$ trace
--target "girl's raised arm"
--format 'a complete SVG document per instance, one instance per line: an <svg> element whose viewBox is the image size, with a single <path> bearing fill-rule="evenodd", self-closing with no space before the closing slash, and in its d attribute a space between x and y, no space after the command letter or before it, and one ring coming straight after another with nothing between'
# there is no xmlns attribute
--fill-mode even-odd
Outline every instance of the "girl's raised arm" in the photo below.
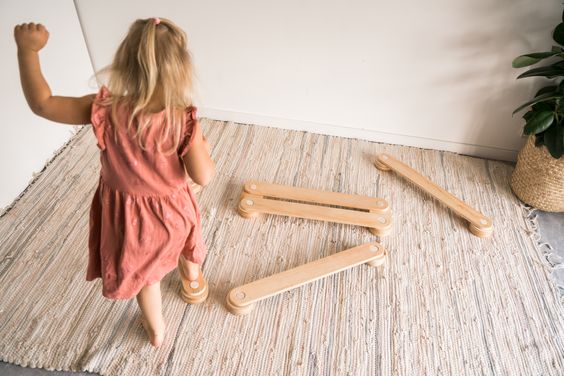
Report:
<svg viewBox="0 0 564 376"><path fill-rule="evenodd" d="M87 95L82 97L73 97L53 96L49 87L41 71L38 53L46 44L49 36L47 29L41 24L29 23L18 25L14 29L14 35L18 49L18 59L22 88L26 99L32 111L37 115L53 121L68 124L90 124L91 106L96 94Z"/></svg>

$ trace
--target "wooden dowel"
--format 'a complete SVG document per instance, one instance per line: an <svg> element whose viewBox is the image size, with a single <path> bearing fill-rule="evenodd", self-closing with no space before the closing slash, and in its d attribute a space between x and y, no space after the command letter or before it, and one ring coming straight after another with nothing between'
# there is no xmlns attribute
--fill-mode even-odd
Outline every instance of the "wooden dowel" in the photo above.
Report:
<svg viewBox="0 0 564 376"><path fill-rule="evenodd" d="M433 197L444 204L465 220L469 222L469 228L470 232L479 237L489 237L493 232L493 223L491 219L474 209L458 198L434 183L407 165L387 154L379 154L374 165L382 171L392 170L401 176L408 180Z"/></svg>
<svg viewBox="0 0 564 376"><path fill-rule="evenodd" d="M378 266L384 263L386 252L385 248L376 242L361 245L300 266L262 279L257 280L231 290L228 294L226 300L227 306L230 312L236 315L245 314L251 311L256 303L267 298L301 286L306 284L364 263L374 266Z"/></svg>
<svg viewBox="0 0 564 376"><path fill-rule="evenodd" d="M242 194L239 206L239 212L243 217L250 218L260 213L286 216L348 224L363 226L369 228L372 233L379 236L387 235L390 232L392 224L391 216L387 213L376 213L314 205L270 199L265 198L248 194Z"/></svg>
<svg viewBox="0 0 564 376"><path fill-rule="evenodd" d="M368 228L374 234L380 236L387 235L392 229L392 220L388 203L384 199L308 189L252 181L245 184L238 208L239 214L247 219L262 213L295 217L364 226ZM326 205L332 205L337 207L331 207Z"/></svg>
<svg viewBox="0 0 564 376"><path fill-rule="evenodd" d="M249 181L244 186L244 190L248 193L255 195L272 197L289 200L301 201L322 204L339 206L367 210L373 212L386 213L389 209L389 205L385 199L366 196L356 195L297 187L274 184L254 181Z"/></svg>

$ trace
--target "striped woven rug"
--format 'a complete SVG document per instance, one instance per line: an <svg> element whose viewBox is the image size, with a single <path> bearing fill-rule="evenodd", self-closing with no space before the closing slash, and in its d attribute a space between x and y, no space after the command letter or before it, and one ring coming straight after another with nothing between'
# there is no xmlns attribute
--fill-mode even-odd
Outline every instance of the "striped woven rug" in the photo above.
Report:
<svg viewBox="0 0 564 376"><path fill-rule="evenodd" d="M89 371L105 375L482 375L562 375L564 371L564 308L549 277L550 267L538 242L535 222L508 189L512 165L448 153L270 128L207 120L203 123L217 166L217 176L199 195L205 238L210 252L203 268L211 287L210 297L203 305L188 306L179 298L180 280L175 270L162 280L164 314L169 330L163 347L152 349L141 326L136 301L109 301L101 296L101 281L86 282L88 210L98 179L99 155L90 126L81 127L74 137L0 219L0 357L4 361L26 366L60 370ZM233 316L224 308L225 296L231 288L376 239L365 228L276 216L243 219L235 211L243 183L249 179L386 198L391 205L394 218L394 232L379 240L390 251L383 267L373 268L363 265L263 301L248 316ZM495 220L493 237L484 240L471 235L462 220L392 172L381 172L372 165L374 154L385 151L405 162Z"/></svg>

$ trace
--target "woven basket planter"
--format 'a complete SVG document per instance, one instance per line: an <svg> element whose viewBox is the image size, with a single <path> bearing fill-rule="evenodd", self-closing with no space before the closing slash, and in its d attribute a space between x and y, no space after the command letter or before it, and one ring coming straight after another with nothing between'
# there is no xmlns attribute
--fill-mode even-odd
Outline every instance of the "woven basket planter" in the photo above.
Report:
<svg viewBox="0 0 564 376"><path fill-rule="evenodd" d="M564 212L564 157L556 159L551 156L545 146L535 147L533 135L531 136L524 147L519 153L516 166L511 178L511 188L520 200L529 205L544 211L553 212Z"/></svg>

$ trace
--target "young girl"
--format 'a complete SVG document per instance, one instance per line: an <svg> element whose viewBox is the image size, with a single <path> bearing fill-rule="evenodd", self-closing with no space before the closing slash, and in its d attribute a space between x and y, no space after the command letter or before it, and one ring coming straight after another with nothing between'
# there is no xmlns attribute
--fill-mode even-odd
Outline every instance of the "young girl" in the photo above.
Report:
<svg viewBox="0 0 564 376"><path fill-rule="evenodd" d="M134 22L119 47L111 65L105 69L109 74L108 86L102 86L98 93L79 97L53 96L41 72L38 53L46 44L49 34L44 25L31 23L15 26L14 34L17 45L21 83L28 104L35 114L53 121L69 124L91 124L100 151L101 169L97 189L92 200L90 212L89 256L86 280L102 279L102 295L109 299L128 299L135 296L142 312L142 323L153 346L161 346L166 327L161 308L160 280L177 266L182 280L181 297L188 303L202 303L208 297L208 285L202 275L200 267L204 260L206 251L201 232L200 213L186 173L198 184L206 185L214 174L214 164L209 155L209 147L203 135L190 97L192 86L192 65L184 31L168 19L150 18Z"/></svg>

